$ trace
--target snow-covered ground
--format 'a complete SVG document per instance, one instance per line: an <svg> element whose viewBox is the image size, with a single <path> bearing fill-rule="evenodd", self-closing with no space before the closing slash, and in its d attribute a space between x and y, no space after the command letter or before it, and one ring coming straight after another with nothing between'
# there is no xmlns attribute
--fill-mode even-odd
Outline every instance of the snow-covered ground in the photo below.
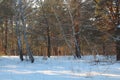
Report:
<svg viewBox="0 0 120 80"><path fill-rule="evenodd" d="M99 62L100 59L95 62L94 62L92 57L88 56L83 58L79 60L69 56L63 57L51 57L50 59L44 60L43 57L35 57L35 62L33 63L28 62L30 61L25 61L21 62L17 56L4 56L0 57L0 80L120 80L120 62L113 61L112 59L108 62L102 58L102 62Z"/></svg>

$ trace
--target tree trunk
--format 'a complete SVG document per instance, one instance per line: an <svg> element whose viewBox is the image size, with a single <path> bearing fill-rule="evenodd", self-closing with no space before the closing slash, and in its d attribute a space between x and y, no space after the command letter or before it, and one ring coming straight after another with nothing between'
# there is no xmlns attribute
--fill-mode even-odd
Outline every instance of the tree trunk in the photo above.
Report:
<svg viewBox="0 0 120 80"><path fill-rule="evenodd" d="M81 54L80 41L80 33L79 35L80 31L80 10L81 6L82 5L78 4L78 6L76 10L75 11L74 23L75 27L74 25L75 29L75 33L76 43L76 54L77 58L81 58ZM79 1L77 2L79 3Z"/></svg>
<svg viewBox="0 0 120 80"><path fill-rule="evenodd" d="M120 0L116 0L116 16L115 14L116 21L117 25L116 23L117 27L116 25L117 29L116 27L116 33L115 31L117 38L116 43L116 47L117 57L116 57L118 62L119 59L120 61L120 12L119 14L120 10L119 12L120 8Z"/></svg>
<svg viewBox="0 0 120 80"><path fill-rule="evenodd" d="M14 38L15 40L14 35L14 31L13 22L13 18L11 18L10 25L11 23L12 31L12 39L11 48L14 52ZM15 55L15 54L14 53L14 55Z"/></svg>
<svg viewBox="0 0 120 80"><path fill-rule="evenodd" d="M1 38L2 42L1 40L1 48L3 49L1 49L3 53L4 49L4 29L2 25L1 27L2 31L1 36L2 40Z"/></svg>
<svg viewBox="0 0 120 80"><path fill-rule="evenodd" d="M31 49L30 51L30 47L28 43L26 32L26 26L24 24L23 28L24 26L24 39L26 46L26 50L30 60L31 60L31 63L35 62L34 61L33 55Z"/></svg>
<svg viewBox="0 0 120 80"><path fill-rule="evenodd" d="M116 41L116 48L117 56L116 57L118 62L120 59L120 40L118 41Z"/></svg>
<svg viewBox="0 0 120 80"><path fill-rule="evenodd" d="M20 60L23 61L23 55L22 51L23 53L22 48L21 35L20 31L19 30L19 22L17 17L15 20L16 24L16 28L17 40L18 48L18 52L20 56Z"/></svg>
<svg viewBox="0 0 120 80"><path fill-rule="evenodd" d="M120 60L120 28L118 28L120 27L116 28L116 32L115 32L117 37L116 44L116 54L117 52L116 59L117 61ZM120 26L120 25L119 24L119 26Z"/></svg>
<svg viewBox="0 0 120 80"><path fill-rule="evenodd" d="M43 3L42 0L41 1L42 9L43 15L47 28L46 32L47 30L47 56L50 57L51 55L51 46L50 33L50 27L48 23L47 17L43 7Z"/></svg>
<svg viewBox="0 0 120 80"><path fill-rule="evenodd" d="M49 26L47 27L48 29L47 30L48 42L47 40L48 44L48 47L47 54L49 58L51 55L51 44L50 37L50 33Z"/></svg>
<svg viewBox="0 0 120 80"><path fill-rule="evenodd" d="M18 1L18 8L17 9L18 13L17 11L15 17L16 31L17 39L18 53L21 61L23 61L23 57L22 44L22 40L21 42L22 38L21 40L21 34L19 26L20 28L20 12L19 12L21 4L20 2L21 0Z"/></svg>
<svg viewBox="0 0 120 80"><path fill-rule="evenodd" d="M103 51L103 55L107 56L106 51L106 47L104 41L102 45Z"/></svg>
<svg viewBox="0 0 120 80"><path fill-rule="evenodd" d="M30 60L31 60L31 63L35 62L34 61L33 55L31 49L30 51L30 46L29 46L27 37L26 30L26 26L27 28L26 23L24 17L23 12L20 13L22 13L21 17L23 30L24 32L24 39L26 46L26 50Z"/></svg>
<svg viewBox="0 0 120 80"><path fill-rule="evenodd" d="M55 46L53 47L55 56L59 55L58 54L58 47Z"/></svg>
<svg viewBox="0 0 120 80"><path fill-rule="evenodd" d="M5 21L5 39L4 52L6 56L7 54L7 43L8 45L7 41L8 35L7 37L8 33L8 21L6 16Z"/></svg>
<svg viewBox="0 0 120 80"><path fill-rule="evenodd" d="M81 54L80 56L81 52L80 46L79 42L80 44L79 39L79 35L75 35L76 40L75 47L75 53L77 58L81 58Z"/></svg>
<svg viewBox="0 0 120 80"><path fill-rule="evenodd" d="M67 4L68 13L69 13L72 24L72 29L73 35L75 46L75 57L77 58L81 58L80 44L79 38L79 34L80 30L79 32L80 28L79 30L80 24L80 10L79 9L81 8L80 4L76 4L77 6L76 10L75 11L74 10L75 14L73 17L71 10L71 8L69 6L71 5ZM75 3L81 3L79 1L75 1Z"/></svg>
<svg viewBox="0 0 120 80"><path fill-rule="evenodd" d="M23 61L23 56L22 45L20 36L19 35L17 39L18 45L18 52L20 56L20 60Z"/></svg>

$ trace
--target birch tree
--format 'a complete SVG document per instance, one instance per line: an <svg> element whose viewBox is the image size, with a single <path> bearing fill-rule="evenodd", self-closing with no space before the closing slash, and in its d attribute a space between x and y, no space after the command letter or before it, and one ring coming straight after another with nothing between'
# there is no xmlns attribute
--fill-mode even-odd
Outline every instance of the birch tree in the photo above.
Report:
<svg viewBox="0 0 120 80"><path fill-rule="evenodd" d="M16 5L17 5L16 8L17 6L16 11L16 17L15 15L16 21L15 19L16 23L16 28L18 43L18 49L20 56L20 58L23 62L23 58L22 45L22 32L23 34L24 40L26 47L27 55L28 55L31 62L32 64L34 61L33 55L28 42L27 35L27 20L26 22L27 18L25 14L26 10L27 10L28 6L31 6L27 4L23 4L27 2L23 0L24 1L20 0L17 0ZM29 0L28 2L30 2Z"/></svg>
<svg viewBox="0 0 120 80"><path fill-rule="evenodd" d="M68 13L70 17L72 27L72 31L73 37L75 48L75 57L80 58L81 58L81 54L80 43L80 35L79 37L80 29L80 12L81 4L81 0L75 0L67 1L65 0L67 4L66 3L66 7L68 11ZM74 3L74 4L73 5L73 3Z"/></svg>

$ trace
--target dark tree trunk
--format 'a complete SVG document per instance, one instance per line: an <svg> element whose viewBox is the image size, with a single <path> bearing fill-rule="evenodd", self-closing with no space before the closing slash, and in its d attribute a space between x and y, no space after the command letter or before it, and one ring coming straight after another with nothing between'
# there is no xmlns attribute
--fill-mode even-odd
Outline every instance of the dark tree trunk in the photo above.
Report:
<svg viewBox="0 0 120 80"><path fill-rule="evenodd" d="M7 37L8 33L8 21L6 16L5 21L5 41L4 50L5 48L4 52L6 56L7 54L7 44L8 44L7 40L8 36Z"/></svg>
<svg viewBox="0 0 120 80"><path fill-rule="evenodd" d="M49 26L47 27L48 29L47 30L48 42L47 40L48 44L47 43L48 47L47 54L49 58L51 55L51 44L50 37L50 33Z"/></svg>
<svg viewBox="0 0 120 80"><path fill-rule="evenodd" d="M116 41L116 48L117 56L116 57L118 62L120 59L120 40L118 41Z"/></svg>
<svg viewBox="0 0 120 80"><path fill-rule="evenodd" d="M50 33L50 27L48 23L48 21L45 15L44 16L47 27L47 55L50 59L51 53L51 46Z"/></svg>
<svg viewBox="0 0 120 80"><path fill-rule="evenodd" d="M44 17L47 28L46 33L47 31L47 55L50 59L51 53L51 46L50 33L50 27L48 23L47 17L43 7L42 7L43 16ZM43 6L43 4L41 0L41 5Z"/></svg>
<svg viewBox="0 0 120 80"><path fill-rule="evenodd" d="M81 58L81 54L80 43L80 33L79 35L80 31L80 15L81 11L80 13L81 5L79 3L81 2L77 1L76 0L77 5L77 9L76 7L74 18L73 16L74 23L75 35L74 33L75 39L75 53L77 58Z"/></svg>
<svg viewBox="0 0 120 80"><path fill-rule="evenodd" d="M0 50L4 51L4 30L3 26L1 26L2 32L1 37L2 37L1 41L2 40L1 44L1 48L3 49Z"/></svg>
<svg viewBox="0 0 120 80"><path fill-rule="evenodd" d="M102 45L103 51L103 55L106 55L107 57L106 51L106 47L104 41Z"/></svg>
<svg viewBox="0 0 120 80"><path fill-rule="evenodd" d="M75 35L76 40L75 47L75 53L77 58L81 58L81 52L79 39L79 35Z"/></svg>
<svg viewBox="0 0 120 80"><path fill-rule="evenodd" d="M117 40L116 41L116 52L117 54L116 59L117 61L120 60L120 28L117 28L116 31Z"/></svg>
<svg viewBox="0 0 120 80"><path fill-rule="evenodd" d="M115 14L116 22L116 26L117 24L116 28L117 26L116 31L116 33L115 31L117 38L116 43L116 47L117 57L116 55L117 60L120 60L120 12L119 14L120 10L119 12L120 8L120 0L116 0L116 16Z"/></svg>

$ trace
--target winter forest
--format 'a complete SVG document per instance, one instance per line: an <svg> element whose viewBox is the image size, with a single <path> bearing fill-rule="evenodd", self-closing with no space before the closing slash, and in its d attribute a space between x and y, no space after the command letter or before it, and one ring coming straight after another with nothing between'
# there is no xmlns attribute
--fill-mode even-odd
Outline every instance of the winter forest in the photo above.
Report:
<svg viewBox="0 0 120 80"><path fill-rule="evenodd" d="M34 80L32 79L39 80L77 80L120 80L120 0L0 0L0 75L1 80Z"/></svg>

